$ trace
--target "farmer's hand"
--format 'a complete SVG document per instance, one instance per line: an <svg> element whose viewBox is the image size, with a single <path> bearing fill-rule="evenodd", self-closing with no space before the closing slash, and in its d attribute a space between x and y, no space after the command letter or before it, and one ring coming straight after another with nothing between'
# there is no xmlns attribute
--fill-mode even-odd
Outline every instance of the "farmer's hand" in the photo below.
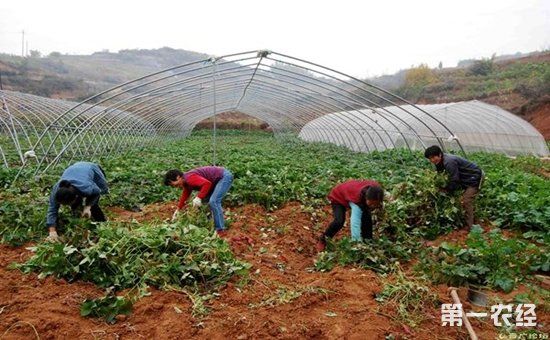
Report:
<svg viewBox="0 0 550 340"><path fill-rule="evenodd" d="M180 210L176 209L172 216L171 221L172 222L173 222L177 219L179 212L179 211Z"/></svg>
<svg viewBox="0 0 550 340"><path fill-rule="evenodd" d="M194 207L198 207L202 206L202 201L199 197L195 197L192 202L192 206Z"/></svg>
<svg viewBox="0 0 550 340"><path fill-rule="evenodd" d="M87 218L91 218L91 206L85 206L81 215L83 217Z"/></svg>
<svg viewBox="0 0 550 340"><path fill-rule="evenodd" d="M52 230L50 227L49 235L46 239L46 241L51 242L59 242L59 237L55 229Z"/></svg>

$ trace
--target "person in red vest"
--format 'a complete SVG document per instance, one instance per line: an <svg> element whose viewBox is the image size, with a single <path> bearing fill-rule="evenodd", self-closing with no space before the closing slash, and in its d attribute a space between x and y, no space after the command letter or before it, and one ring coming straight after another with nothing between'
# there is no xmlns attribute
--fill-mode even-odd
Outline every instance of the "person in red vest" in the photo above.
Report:
<svg viewBox="0 0 550 340"><path fill-rule="evenodd" d="M351 229L351 236L353 240L372 239L372 221L371 210L381 207L383 202L384 191L378 182L371 180L350 180L337 185L329 193L328 198L331 203L333 211L333 220L325 231L319 238L316 247L319 252L324 251L327 238L332 238L343 228L345 221L346 210L351 208L351 219L350 223Z"/></svg>
<svg viewBox="0 0 550 340"><path fill-rule="evenodd" d="M223 211L221 203L224 197L232 185L233 179L233 174L228 170L222 167L212 166L206 166L193 169L184 173L177 169L170 170L165 174L164 183L166 185L183 189L182 194L172 218L172 222L176 219L180 210L184 208L192 191L196 190L200 191L192 201L193 207L200 207L204 201L208 202L213 216L215 228L219 236L224 236L226 232Z"/></svg>

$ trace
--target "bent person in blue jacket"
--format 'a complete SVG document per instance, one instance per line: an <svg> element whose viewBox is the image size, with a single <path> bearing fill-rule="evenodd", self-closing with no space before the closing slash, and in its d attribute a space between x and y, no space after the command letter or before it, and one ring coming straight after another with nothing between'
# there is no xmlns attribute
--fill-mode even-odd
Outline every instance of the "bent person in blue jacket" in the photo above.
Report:
<svg viewBox="0 0 550 340"><path fill-rule="evenodd" d="M462 205L465 215L466 226L469 230L474 222L474 201L479 191L484 177L483 172L476 164L465 159L451 154L443 153L439 146L434 145L429 147L425 150L425 156L431 163L435 165L438 172L447 172L449 179L448 184L443 188L439 188L443 192L453 192L457 190L464 190L462 197Z"/></svg>
<svg viewBox="0 0 550 340"><path fill-rule="evenodd" d="M58 212L61 205L70 205L74 217L78 216L79 210L84 200L84 208L81 214L81 217L90 218L94 221L102 222L106 220L105 216L98 204L100 195L108 193L108 187L104 172L99 165L89 162L77 162L66 169L63 173L59 182L54 185L51 194L47 213L46 224L49 230L49 235L47 239L51 241L58 241L58 236L56 227L58 222Z"/></svg>

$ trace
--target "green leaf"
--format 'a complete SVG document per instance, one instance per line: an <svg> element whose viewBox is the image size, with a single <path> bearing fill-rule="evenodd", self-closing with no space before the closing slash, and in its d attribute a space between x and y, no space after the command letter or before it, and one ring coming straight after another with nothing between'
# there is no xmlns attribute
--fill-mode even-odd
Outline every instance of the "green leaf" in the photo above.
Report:
<svg viewBox="0 0 550 340"><path fill-rule="evenodd" d="M514 280L513 280L509 278L500 278L496 280L495 281L495 285L500 288L505 292L507 293L511 291L514 287Z"/></svg>
<svg viewBox="0 0 550 340"><path fill-rule="evenodd" d="M80 312L81 316L89 316L93 311L96 307L96 302L93 300L87 300L81 304Z"/></svg>

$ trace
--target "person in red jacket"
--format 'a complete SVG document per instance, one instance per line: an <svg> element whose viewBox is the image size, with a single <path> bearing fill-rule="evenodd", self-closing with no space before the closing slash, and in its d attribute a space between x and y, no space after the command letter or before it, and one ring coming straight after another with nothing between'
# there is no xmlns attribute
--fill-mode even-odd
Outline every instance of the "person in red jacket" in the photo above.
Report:
<svg viewBox="0 0 550 340"><path fill-rule="evenodd" d="M164 183L166 185L183 189L183 191L178 203L177 208L173 215L172 220L175 220L180 210L184 208L191 192L195 190L199 191L192 203L193 207L198 207L202 205L203 201L207 201L210 207L214 221L216 231L220 236L225 234L225 226L222 205L221 205L223 198L231 186L233 180L233 176L231 172L223 167L211 166L206 166L193 169L184 173L179 170L175 169L170 170L165 174Z"/></svg>
<svg viewBox="0 0 550 340"><path fill-rule="evenodd" d="M372 221L371 210L382 206L384 193L379 183L372 180L349 180L334 187L329 194L328 198L331 203L333 211L333 220L329 225L325 232L320 236L316 247L319 252L324 250L326 246L326 239L331 238L344 227L346 210L351 208L351 220L350 222L352 239L359 241L363 239L372 239Z"/></svg>

